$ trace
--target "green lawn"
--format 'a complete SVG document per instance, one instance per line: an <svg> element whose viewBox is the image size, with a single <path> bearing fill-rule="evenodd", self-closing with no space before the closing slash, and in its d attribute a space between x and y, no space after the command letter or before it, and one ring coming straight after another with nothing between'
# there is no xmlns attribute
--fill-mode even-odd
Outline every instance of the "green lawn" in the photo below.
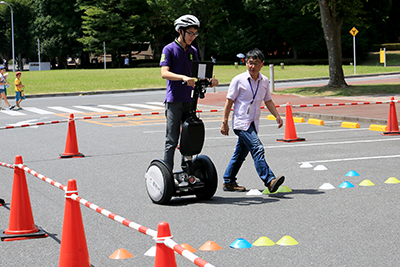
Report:
<svg viewBox="0 0 400 267"><path fill-rule="evenodd" d="M25 91L26 95L33 94L57 93L74 92L90 92L104 90L117 90L147 88L166 88L166 81L161 78L160 73L160 68L131 68L129 69L117 69L63 70L39 71L23 71L21 79L25 87ZM329 77L329 70L328 66L295 66L284 66L283 70L280 65L274 67L275 80L283 80L316 77ZM220 83L229 83L234 76L247 70L245 66L238 66L237 69L234 65L226 66L220 66L216 65L214 69L214 74ZM400 72L400 67L362 66L357 66L357 74L383 73L386 72ZM15 76L13 72L9 72L9 76L8 80L11 85L8 91L8 95L14 95L14 82ZM354 71L354 66L342 66L346 75L353 75ZM261 72L269 78L269 65L263 67Z"/></svg>
<svg viewBox="0 0 400 267"><path fill-rule="evenodd" d="M400 51L386 51L386 65L389 66L400 66ZM361 64L363 65L378 66L382 66L385 64L381 63L380 62L380 57L379 52L370 52L368 58L362 61Z"/></svg>

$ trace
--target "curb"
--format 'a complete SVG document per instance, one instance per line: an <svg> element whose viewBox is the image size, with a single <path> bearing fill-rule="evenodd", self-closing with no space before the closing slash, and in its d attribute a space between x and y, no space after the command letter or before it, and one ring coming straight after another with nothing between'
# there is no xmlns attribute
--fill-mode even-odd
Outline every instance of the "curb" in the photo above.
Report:
<svg viewBox="0 0 400 267"><path fill-rule="evenodd" d="M350 121L363 122L368 123L387 124L387 119L368 118L364 117L360 117L341 115L322 114L318 113L300 112L293 112L293 116L303 117L306 118L310 118L326 120Z"/></svg>
<svg viewBox="0 0 400 267"><path fill-rule="evenodd" d="M155 91L159 91L166 90L166 87L162 87L160 88L143 88L135 89L113 90L96 91L80 92L62 93L40 94L30 95L26 95L26 98L58 97L67 96L84 96L106 94L116 94L138 92ZM328 120L340 120L344 121L346 120L363 122L370 123L375 123L386 124L388 120L382 119L368 118L351 116L335 115L314 113L302 112L293 112L293 116L299 116L307 118L314 118ZM279 80L273 81L276 83L289 82L308 81L329 80L331 77L317 77L313 78L292 79L286 80ZM385 75L399 75L400 72L390 72L388 73L371 74L355 75L350 75L344 77L346 78L354 78L371 77ZM217 87L229 86L230 83L225 83L223 84L219 84Z"/></svg>

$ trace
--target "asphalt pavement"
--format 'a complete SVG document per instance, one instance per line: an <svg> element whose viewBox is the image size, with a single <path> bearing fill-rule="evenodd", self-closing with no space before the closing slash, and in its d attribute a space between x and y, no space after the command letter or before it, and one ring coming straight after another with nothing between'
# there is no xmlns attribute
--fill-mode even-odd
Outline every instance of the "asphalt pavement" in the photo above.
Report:
<svg viewBox="0 0 400 267"><path fill-rule="evenodd" d="M285 128L277 129L275 121L266 120L267 113L263 111L259 135L265 147L267 162L277 175L283 174L286 178L284 185L292 191L275 194L249 195L245 192L226 192L222 190L222 176L235 147L237 137L231 132L229 136L222 136L220 132L221 114L207 112L199 114L205 123L206 138L202 153L211 158L217 170L219 183L215 196L210 201L199 201L193 196L172 199L169 206L154 205L146 194L144 175L151 160L162 157L165 135L165 123L159 122L138 125L108 126L88 120L76 121L79 150L85 158L59 159L59 155L65 151L67 124L59 124L1 130L0 161L12 164L17 154L22 156L25 166L64 185L72 178L76 179L79 196L105 209L155 231L160 221L168 221L175 242L179 244L187 243L197 250L195 254L215 266L231 267L278 266L398 266L400 239L398 199L400 184L386 183L392 177L400 179L398 151L400 136L383 136L378 132L369 130L369 121L359 120L360 129L342 128L340 119L326 119L324 126L296 122L297 136L307 139L303 142L283 143L275 141L284 136ZM65 192L27 173L26 177L35 224L43 229L50 237L44 238L0 243L0 266L57 266L59 262L65 203ZM154 266L154 257L144 255L157 243L153 239L80 205L91 265L96 267L133 266L145 267ZM383 120L388 119L388 104L372 105L315 108L293 108L293 113L332 115ZM13 181L13 170L0 166L0 197L7 203L0 207L0 230L9 228ZM359 99L337 98L320 98L274 95L275 104L301 104L382 100L389 100L391 96L376 96ZM238 176L238 182L247 188L261 191L265 189L254 168L252 160L249 156L244 163ZM297 241L295 245L254 246L247 249L229 247L241 237L251 243L264 236L276 243L288 236ZM215 93L209 90L202 104L222 108L225 98L222 86ZM132 258L120 260L109 259L110 255L122 247L133 254ZM223 249L215 251L203 251L198 249L209 240L217 243ZM196 266L176 253L177 266ZM355 109L367 108L357 115ZM133 93L128 96L133 99L140 98ZM63 98L57 98L53 103L63 102ZM79 101L88 103L88 99L80 97ZM323 189L329 183L334 189ZM382 115L376 115L382 106ZM178 152L175 162L180 162ZM75 235L70 240L80 240Z"/></svg>

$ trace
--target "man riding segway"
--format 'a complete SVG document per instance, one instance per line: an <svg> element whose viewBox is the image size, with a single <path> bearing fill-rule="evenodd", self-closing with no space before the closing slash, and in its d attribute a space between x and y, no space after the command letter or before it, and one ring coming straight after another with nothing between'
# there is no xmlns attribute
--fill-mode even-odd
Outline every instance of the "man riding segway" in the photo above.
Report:
<svg viewBox="0 0 400 267"><path fill-rule="evenodd" d="M184 15L175 20L175 30L179 33L179 37L164 47L160 62L162 78L167 79L167 88L165 100L166 134L164 160L153 160L146 174L147 188L150 198L156 203L163 204L168 203L172 195L193 194L201 198L210 198L215 192L216 188L216 173L214 165L207 156L199 156L193 160L192 156L200 153L204 142L204 126L201 120L195 115L198 96L204 97L204 88L208 86L212 87L218 85L218 79L200 79L196 82L192 75L193 63L199 61L197 49L191 45L194 40L198 35L198 29L201 23L194 15ZM180 151L182 155L182 171L174 173L174 154L181 136ZM210 185L208 177L212 180L212 186ZM205 64L210 69L210 65ZM171 190L173 186L177 187Z"/></svg>

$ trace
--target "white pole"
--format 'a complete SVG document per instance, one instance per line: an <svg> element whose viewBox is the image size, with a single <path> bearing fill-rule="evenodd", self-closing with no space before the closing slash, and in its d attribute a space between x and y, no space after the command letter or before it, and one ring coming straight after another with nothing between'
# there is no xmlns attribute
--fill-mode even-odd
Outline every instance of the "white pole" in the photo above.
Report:
<svg viewBox="0 0 400 267"><path fill-rule="evenodd" d="M353 36L353 48L354 52L353 50L354 58L354 75L356 75L356 45L355 36Z"/></svg>
<svg viewBox="0 0 400 267"><path fill-rule="evenodd" d="M13 17L13 10L10 5L11 10L12 30L12 47L13 63L13 72L15 72L15 55L14 40L14 32Z"/></svg>
<svg viewBox="0 0 400 267"><path fill-rule="evenodd" d="M384 67L386 67L386 48L384 48Z"/></svg>
<svg viewBox="0 0 400 267"><path fill-rule="evenodd" d="M272 64L269 65L270 71L270 92L274 92L275 91L274 82L274 65Z"/></svg>
<svg viewBox="0 0 400 267"><path fill-rule="evenodd" d="M104 69L106 69L106 47L105 42L103 42L104 48Z"/></svg>
<svg viewBox="0 0 400 267"><path fill-rule="evenodd" d="M40 39L39 38L37 39L38 43L38 53L39 67L39 71L41 71L41 64L40 49Z"/></svg>
<svg viewBox="0 0 400 267"><path fill-rule="evenodd" d="M13 10L11 5L3 1L1 1L0 4L5 4L9 6L11 10L11 20L12 36L12 48L13 64L13 72L15 72L15 58L14 41L14 33L13 16Z"/></svg>

